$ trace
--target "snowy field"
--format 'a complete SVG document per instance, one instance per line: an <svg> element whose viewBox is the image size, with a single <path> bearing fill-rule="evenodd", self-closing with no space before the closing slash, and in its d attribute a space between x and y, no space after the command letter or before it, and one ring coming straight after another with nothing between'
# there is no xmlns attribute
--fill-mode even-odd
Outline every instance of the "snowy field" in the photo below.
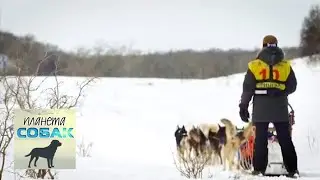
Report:
<svg viewBox="0 0 320 180"><path fill-rule="evenodd" d="M87 89L85 98L78 109L80 113L77 122L77 136L79 141L83 138L89 142L93 142L92 157L88 158L77 157L77 170L63 170L59 172L59 179L70 180L106 179L111 180L173 180L184 179L174 167L172 153L175 149L174 131L177 125L187 124L212 123L219 121L222 117L232 119L239 127L244 125L238 117L238 106L242 85L243 73L230 76L204 80L175 80L153 79L133 79L101 78L91 87ZM308 67L300 60L295 60L293 65L298 81L298 87L296 93L290 97L289 101L293 105L296 115L296 123L293 134L294 141L298 155L299 169L304 179L320 179L320 115L318 110L320 106L320 83L320 67ZM211 168L209 173L213 176L209 179L274 179L269 177L260 178L247 176L235 177L235 173L223 172L218 168ZM13 179L13 177L7 172L4 179ZM71 84L71 77L66 84ZM287 179L283 177L275 179Z"/></svg>

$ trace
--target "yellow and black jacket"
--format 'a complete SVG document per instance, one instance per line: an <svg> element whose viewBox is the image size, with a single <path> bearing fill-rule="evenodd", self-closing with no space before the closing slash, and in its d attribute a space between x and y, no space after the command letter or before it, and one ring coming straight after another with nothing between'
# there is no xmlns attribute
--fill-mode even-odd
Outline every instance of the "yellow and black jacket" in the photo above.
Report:
<svg viewBox="0 0 320 180"><path fill-rule="evenodd" d="M296 91L297 81L294 72L288 60L284 60L284 55L282 50L278 47L264 47L259 53L256 59L253 60L248 63L248 69L245 76L243 84L243 90L241 98L241 104L248 105L253 96L253 107L252 118L253 122L279 122L288 121L288 95Z"/></svg>

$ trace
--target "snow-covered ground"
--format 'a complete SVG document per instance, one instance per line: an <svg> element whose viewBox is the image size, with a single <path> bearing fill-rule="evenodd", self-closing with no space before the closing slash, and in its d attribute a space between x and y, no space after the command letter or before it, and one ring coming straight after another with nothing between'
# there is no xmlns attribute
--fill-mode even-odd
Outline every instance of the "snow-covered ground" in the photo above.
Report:
<svg viewBox="0 0 320 180"><path fill-rule="evenodd" d="M243 77L243 73L230 76L204 80L175 80L153 79L134 79L102 78L86 91L86 97L81 105L79 117L77 121L77 135L80 141L83 136L86 141L93 142L92 158L77 158L77 170L60 170L59 179L68 180L108 179L113 180L171 180L184 179L174 167L172 153L175 149L174 131L177 125L187 124L212 123L219 121L222 117L232 119L237 125L244 126L238 116L238 107ZM299 167L302 176L306 179L320 179L320 121L318 108L320 107L320 83L320 66L307 67L302 60L295 60L293 65L298 81L298 87L296 93L289 98L296 112L296 124L294 128L293 136L298 155ZM223 172L217 167L210 170L212 175L211 179L238 179L233 173ZM248 177L243 176L239 179L258 179L256 177ZM7 172L5 179L14 179ZM66 81L73 81L72 77ZM270 179L265 177L260 179Z"/></svg>

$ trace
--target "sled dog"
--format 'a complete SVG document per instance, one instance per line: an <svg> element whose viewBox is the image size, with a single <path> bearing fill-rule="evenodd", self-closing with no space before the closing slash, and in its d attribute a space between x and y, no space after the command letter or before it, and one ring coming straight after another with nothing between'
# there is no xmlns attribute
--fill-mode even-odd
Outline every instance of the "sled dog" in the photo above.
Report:
<svg viewBox="0 0 320 180"><path fill-rule="evenodd" d="M193 126L190 130L188 134L189 138L188 141L191 148L191 151L194 150L196 156L202 155L206 155L207 153L207 138L203 132L200 128L201 127L197 127Z"/></svg>
<svg viewBox="0 0 320 180"><path fill-rule="evenodd" d="M222 159L221 153L222 149L222 145L224 141L226 138L226 128L221 126L218 123L218 130L216 131L209 130L208 135L208 140L210 145L210 149L214 160L214 164L217 158L219 158L219 164L223 164Z"/></svg>
<svg viewBox="0 0 320 180"><path fill-rule="evenodd" d="M247 141L252 134L253 136L253 127L251 121L246 127L245 126L243 131L239 132L237 132L237 128L236 127L230 120L226 119L221 119L221 123L225 125L225 133L226 137L225 140L222 145L222 155L223 169L227 171L227 166L228 164L228 169L231 170L235 168L240 169L239 162L235 162L235 157L241 145Z"/></svg>
<svg viewBox="0 0 320 180"><path fill-rule="evenodd" d="M174 134L175 135L176 143L177 152L179 157L182 158L186 158L187 153L190 148L189 145L188 137L188 133L184 125L181 127L178 125L176 130Z"/></svg>

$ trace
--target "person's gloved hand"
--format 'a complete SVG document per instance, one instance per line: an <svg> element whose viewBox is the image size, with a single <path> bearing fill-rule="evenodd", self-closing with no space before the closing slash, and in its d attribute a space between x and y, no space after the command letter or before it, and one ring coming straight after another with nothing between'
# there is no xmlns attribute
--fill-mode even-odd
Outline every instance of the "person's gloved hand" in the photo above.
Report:
<svg viewBox="0 0 320 180"><path fill-rule="evenodd" d="M249 119L250 115L248 109L248 105L240 103L239 106L240 109L239 114L242 121L247 123L248 121L249 123Z"/></svg>

